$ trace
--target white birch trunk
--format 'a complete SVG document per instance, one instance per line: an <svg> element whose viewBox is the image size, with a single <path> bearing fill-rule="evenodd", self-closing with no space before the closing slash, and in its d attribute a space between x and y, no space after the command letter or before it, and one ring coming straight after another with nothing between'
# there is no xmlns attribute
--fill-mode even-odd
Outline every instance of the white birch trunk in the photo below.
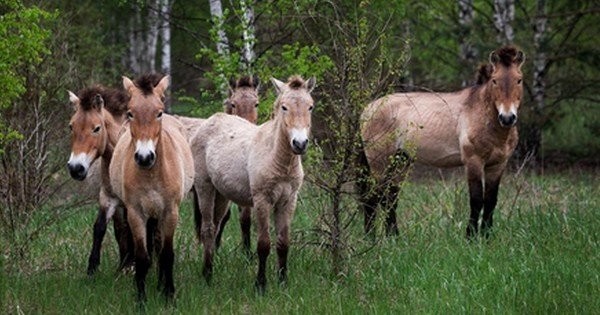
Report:
<svg viewBox="0 0 600 315"><path fill-rule="evenodd" d="M471 33L473 25L473 18L474 14L473 5L473 0L458 0L460 33L459 36L459 47L460 51L459 54L460 62L465 69L472 69L476 62L478 53L471 41ZM463 87L470 85L469 79L471 76L472 71L469 71L467 76L465 71L462 82Z"/></svg>
<svg viewBox="0 0 600 315"><path fill-rule="evenodd" d="M251 0L240 0L240 4L242 12L242 25L243 33L242 31L243 41L243 66L246 71L250 70L255 58L255 54L254 50L255 40L254 12Z"/></svg>
<svg viewBox="0 0 600 315"><path fill-rule="evenodd" d="M162 25L160 30L161 42L161 72L165 74L170 74L171 70L171 38L170 21L170 17L172 2L171 0L162 0L161 3L161 9L160 9Z"/></svg>
<svg viewBox="0 0 600 315"><path fill-rule="evenodd" d="M128 36L129 40L129 56L128 61L130 70L135 74L140 73L141 69L139 57L139 53L141 49L142 42L139 40L140 36L138 33L138 29L140 24L140 12L138 6L135 4L133 8L134 12L129 22L129 32Z"/></svg>
<svg viewBox="0 0 600 315"><path fill-rule="evenodd" d="M515 10L514 5L514 0L494 0L494 12L493 16L494 24L498 33L497 37L497 41L502 44L509 44L513 43L514 39L514 32L512 27L512 23L514 19Z"/></svg>
<svg viewBox="0 0 600 315"><path fill-rule="evenodd" d="M217 29L218 41L216 44L217 47L217 51L221 56L225 56L229 55L229 46L226 34L223 27L223 14L221 2L220 0L209 0L210 8L211 15L214 23L215 23L215 28Z"/></svg>
<svg viewBox="0 0 600 315"><path fill-rule="evenodd" d="M144 72L156 72L156 55L158 43L159 28L161 21L159 15L160 0L153 0L150 4L148 12L148 32L146 36L146 43L144 51L145 53L144 57L145 63L145 67Z"/></svg>

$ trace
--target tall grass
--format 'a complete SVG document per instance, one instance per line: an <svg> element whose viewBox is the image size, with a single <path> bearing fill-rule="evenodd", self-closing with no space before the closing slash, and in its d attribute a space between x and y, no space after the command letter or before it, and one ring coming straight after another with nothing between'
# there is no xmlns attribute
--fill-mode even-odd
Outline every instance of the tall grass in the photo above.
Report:
<svg viewBox="0 0 600 315"><path fill-rule="evenodd" d="M256 295L253 284L257 267L256 259L247 260L241 251L236 209L224 234L223 245L217 256L212 286L207 285L201 276L201 251L194 237L190 203L186 202L181 210L180 224L176 233L175 268L176 306L166 306L158 289L155 269L149 275L147 313L292 313L297 314L378 313L596 313L600 308L600 246L600 193L599 182L595 174L562 174L543 176L507 176L502 183L493 236L488 240L469 242L465 239L468 203L466 185L461 178L412 182L404 187L398 211L401 234L397 237L385 238L365 253L349 257L347 272L342 275L332 275L328 251L318 246L305 244L302 237L296 237L289 256L289 280L286 286L277 285L275 250L269 258L269 286L265 296ZM91 206L89 211L78 212L65 218L31 245L30 259L17 269L1 259L0 312L32 314L136 313L132 274L115 273L118 255L112 234L107 236L100 270L94 278L88 278L85 272L95 210ZM293 225L293 235L309 235L316 224L318 200L314 200L311 187L305 186ZM362 217L358 216L351 233L362 233Z"/></svg>

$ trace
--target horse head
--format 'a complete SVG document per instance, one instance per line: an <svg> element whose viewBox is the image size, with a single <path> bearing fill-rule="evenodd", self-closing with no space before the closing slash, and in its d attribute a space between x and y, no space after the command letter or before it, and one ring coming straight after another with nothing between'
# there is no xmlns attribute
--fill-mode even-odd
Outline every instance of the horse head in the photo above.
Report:
<svg viewBox="0 0 600 315"><path fill-rule="evenodd" d="M67 164L67 167L72 178L78 180L84 180L93 161L103 154L106 147L108 136L106 131L102 112L104 105L104 100L101 94L102 87L95 87L82 90L79 94L81 97L70 91L68 91L70 101L76 111L70 120L69 127L71 131L71 154Z"/></svg>
<svg viewBox="0 0 600 315"><path fill-rule="evenodd" d="M139 167L147 169L151 168L154 164L156 160L156 150L160 139L162 128L162 119L164 108L164 93L168 87L169 83L169 76L165 76L156 83L157 79L155 75L146 75L137 79L135 83L126 77L123 77L123 86L130 96L128 105L127 118L129 122L132 140L135 144L135 150L134 157L135 161Z"/></svg>
<svg viewBox="0 0 600 315"><path fill-rule="evenodd" d="M236 115L247 120L252 123L256 124L258 117L258 109L259 101L258 92L260 85L260 79L256 76L251 77L245 76L237 80L230 80L229 87L229 96L225 101L225 112L229 114Z"/></svg>
<svg viewBox="0 0 600 315"><path fill-rule="evenodd" d="M492 70L487 84L491 99L492 99L498 113L498 121L502 127L510 128L516 124L517 120L517 113L521 100L523 92L522 76L521 67L525 60L525 56L523 52L511 46L506 46L498 49L490 54L489 60Z"/></svg>
<svg viewBox="0 0 600 315"><path fill-rule="evenodd" d="M310 94L315 87L316 81L313 76L309 80L305 81L299 76L292 76L286 84L274 78L270 79L278 94L277 100L275 102L274 114L275 118L280 120L288 138L289 143L294 154L303 154L307 151L311 122L311 114L314 107L314 102Z"/></svg>

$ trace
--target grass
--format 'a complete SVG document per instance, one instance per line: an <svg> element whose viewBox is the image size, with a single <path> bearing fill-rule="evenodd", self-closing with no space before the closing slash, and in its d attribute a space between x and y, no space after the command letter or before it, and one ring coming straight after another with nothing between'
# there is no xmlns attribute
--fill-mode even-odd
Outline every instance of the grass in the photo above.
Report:
<svg viewBox="0 0 600 315"><path fill-rule="evenodd" d="M464 237L468 201L465 182L458 178L412 182L404 187L398 211L401 235L384 239L367 253L348 257L346 272L338 276L332 275L329 256L325 248L303 244L302 237L296 237L289 256L289 283L282 287L276 283L274 249L269 258L268 293L257 297L253 286L257 264L256 259L247 260L241 252L236 210L224 234L223 245L216 259L214 282L210 287L201 277L201 252L194 237L189 200L184 203L177 232L175 276L176 307L166 305L156 287L156 269L149 274L147 312L152 314L175 313L189 314L246 313L292 314L479 313L535 314L596 313L600 308L600 245L600 190L596 174L557 174L541 176L531 175L507 176L502 184L493 237L487 241L467 242ZM0 262L3 271L0 287L0 312L8 314L97 314L123 314L136 313L132 275L116 273L117 253L112 231L106 236L100 272L91 279L85 273L95 210L89 209L67 217L34 241L26 262L17 268L3 258ZM302 235L315 225L320 209L316 209L311 188L306 185L294 221L294 235ZM360 237L362 222L355 220L350 231L353 237Z"/></svg>

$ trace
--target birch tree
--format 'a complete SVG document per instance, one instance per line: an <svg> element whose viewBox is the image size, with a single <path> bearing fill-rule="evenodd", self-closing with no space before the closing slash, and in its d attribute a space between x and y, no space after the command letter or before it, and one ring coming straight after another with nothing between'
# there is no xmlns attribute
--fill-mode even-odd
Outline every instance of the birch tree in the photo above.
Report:
<svg viewBox="0 0 600 315"><path fill-rule="evenodd" d="M222 64L228 60L230 56L228 39L224 27L224 19L222 5L220 0L209 0L211 17L213 22L213 30L216 31L216 44L217 52L222 62L215 62L218 73L219 81L218 85L223 99L228 96L228 90L227 79L221 69L219 69Z"/></svg>
<svg viewBox="0 0 600 315"><path fill-rule="evenodd" d="M172 0L160 0L160 18L161 24L160 28L161 50L161 72L166 75L171 74L171 34L170 19L172 4ZM169 85L167 93L165 93L165 107L167 112L170 112L171 102L170 97L170 93L171 85Z"/></svg>
<svg viewBox="0 0 600 315"><path fill-rule="evenodd" d="M463 68L470 69L475 65L477 58L477 51L471 41L472 36L471 36L473 24L473 18L474 14L473 7L473 0L458 0L459 18L459 50L460 48L459 57ZM463 76L462 85L464 87L470 84L469 79L472 76L470 71L467 76Z"/></svg>
<svg viewBox="0 0 600 315"><path fill-rule="evenodd" d="M497 36L497 41L504 45L513 43L514 39L514 32L512 27L512 23L514 19L515 13L514 0L494 0L493 6L494 8L493 19L494 25L498 33Z"/></svg>
<svg viewBox="0 0 600 315"><path fill-rule="evenodd" d="M255 54L254 50L255 40L254 12L253 5L249 4L247 0L241 0L240 3L241 10L242 32L243 45L242 50L243 63L241 64L246 72L251 72L253 63L255 58Z"/></svg>
<svg viewBox="0 0 600 315"><path fill-rule="evenodd" d="M537 0L536 7L536 15L534 21L534 27L533 42L534 46L533 67L533 79L532 94L535 105L534 106L534 112L537 116L541 116L544 111L545 105L545 75L547 62L545 48L543 44L545 37L547 19L546 14L546 7L545 0ZM532 142L529 149L536 155L542 141L541 126L537 125L532 126Z"/></svg>

